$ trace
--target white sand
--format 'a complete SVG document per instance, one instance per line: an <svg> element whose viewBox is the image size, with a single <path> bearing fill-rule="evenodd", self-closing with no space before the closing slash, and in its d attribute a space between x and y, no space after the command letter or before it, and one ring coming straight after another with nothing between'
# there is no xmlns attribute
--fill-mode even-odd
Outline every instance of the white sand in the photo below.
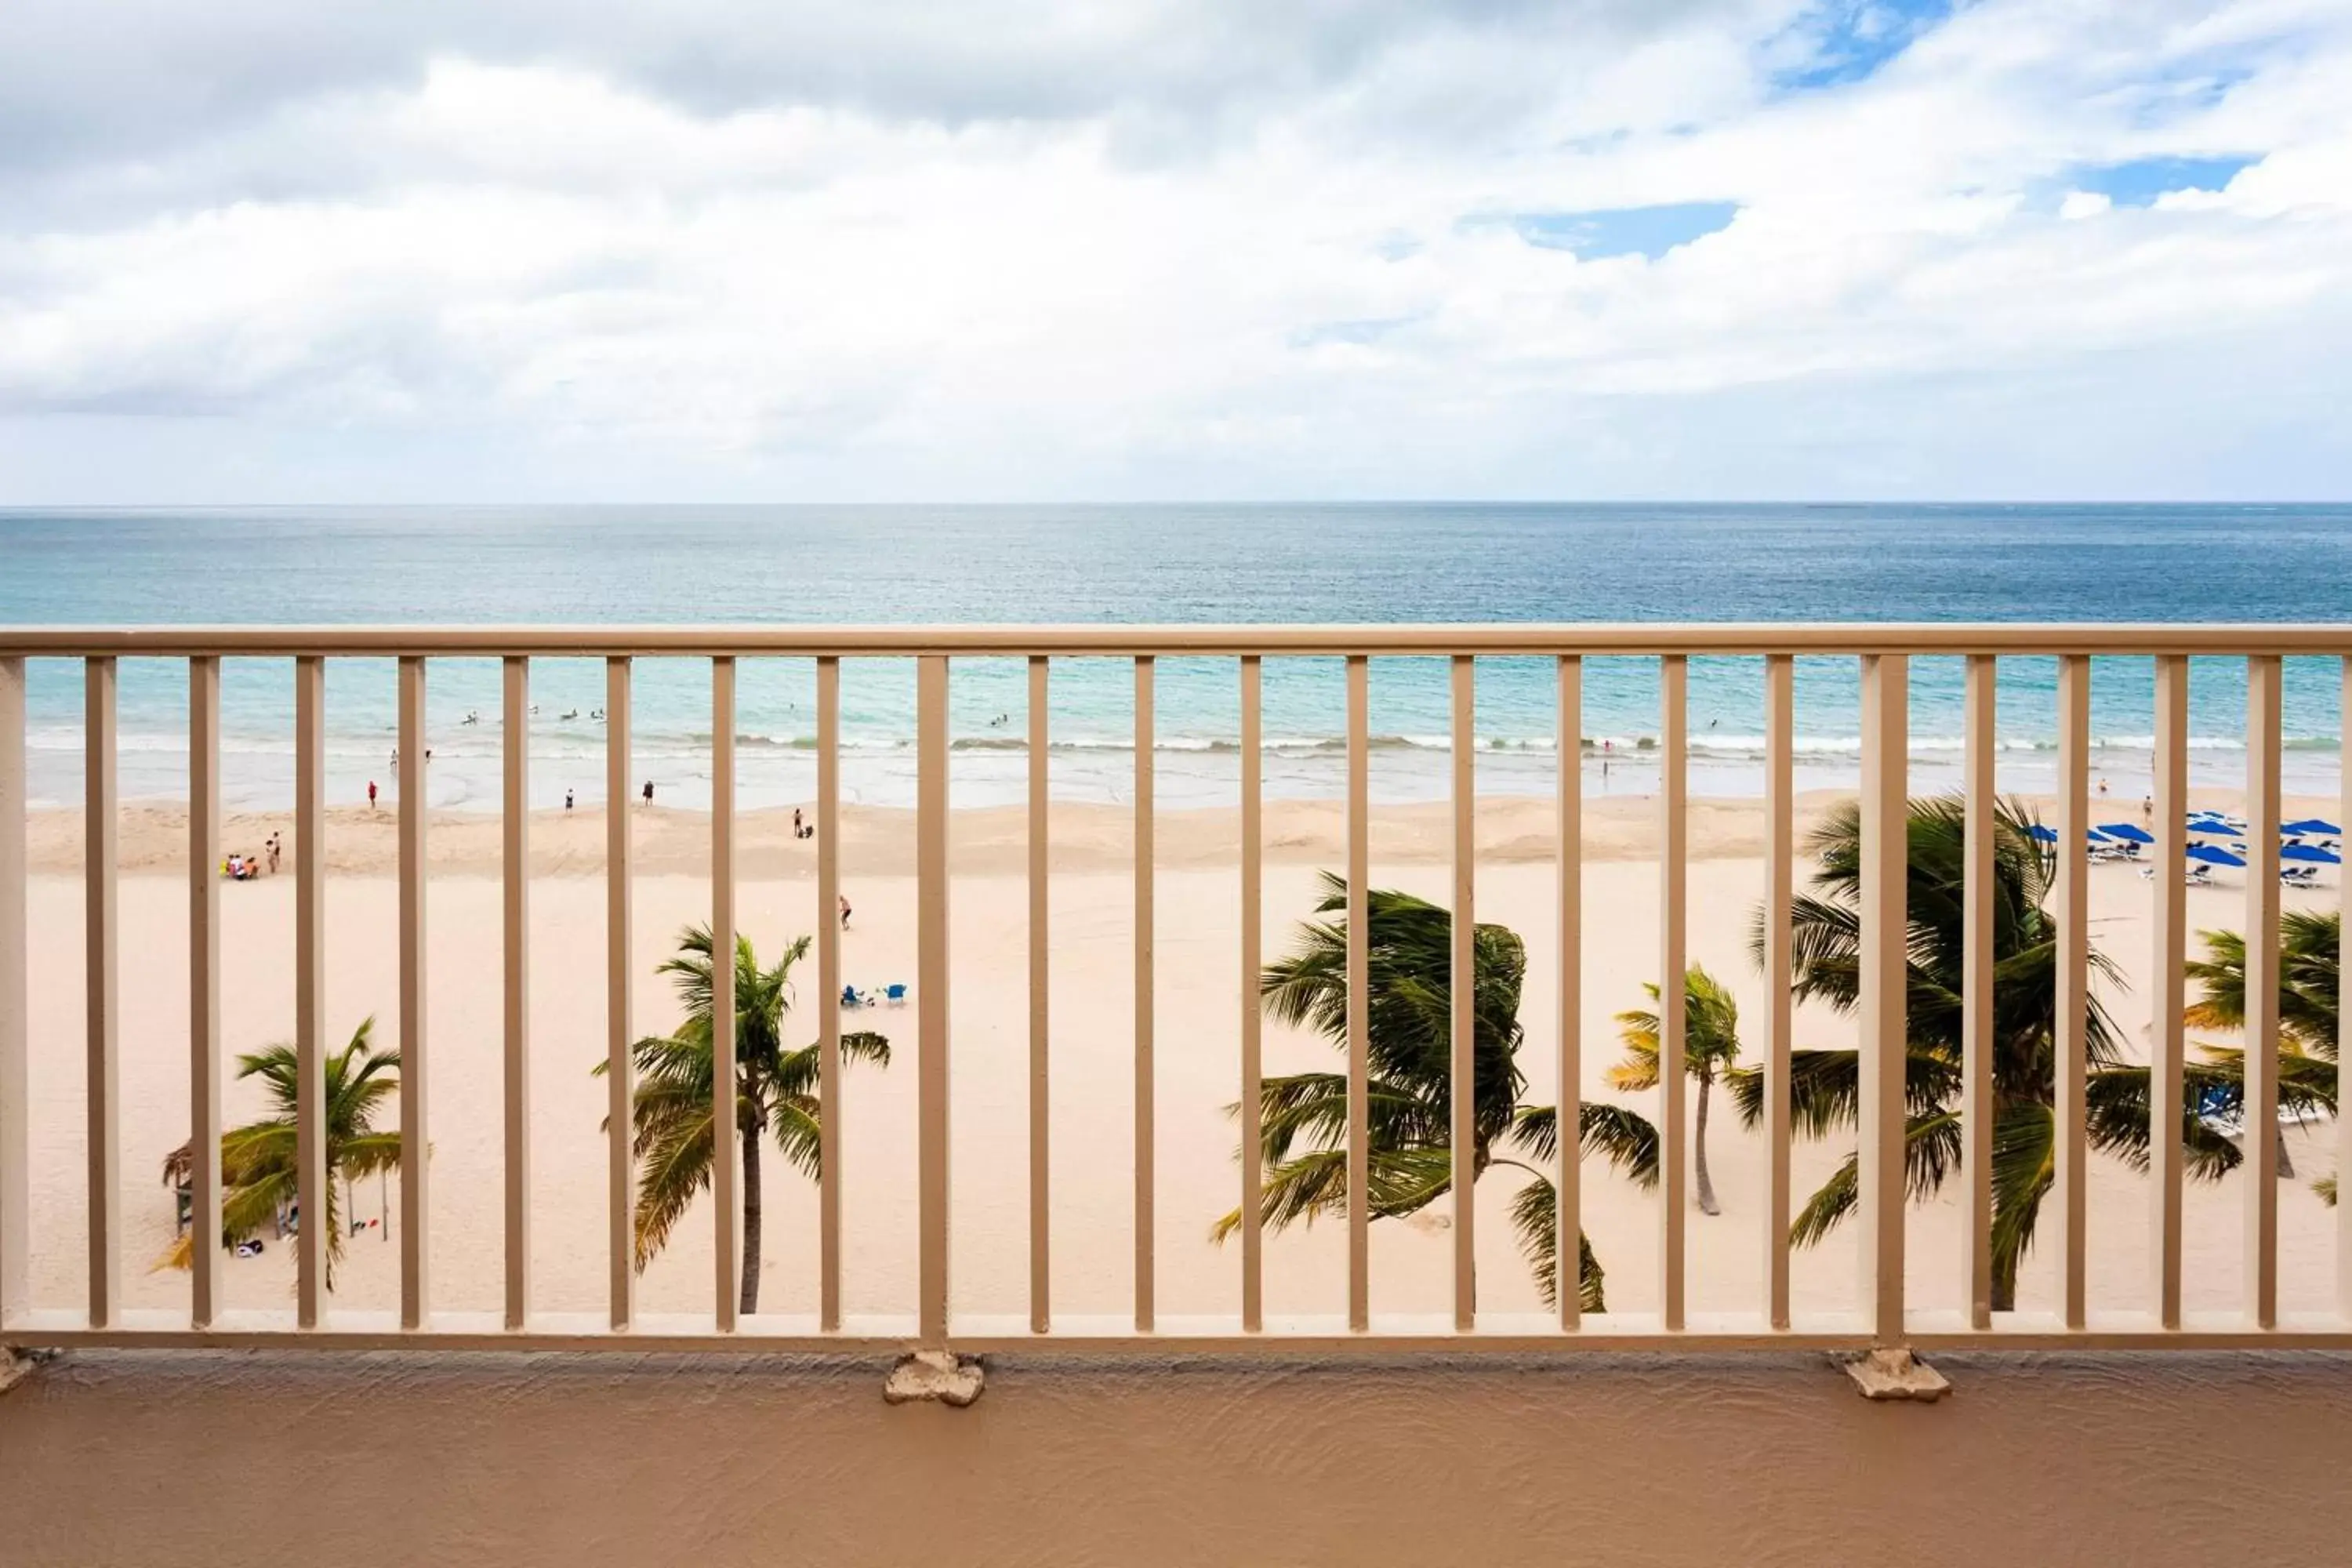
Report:
<svg viewBox="0 0 2352 1568"><path fill-rule="evenodd" d="M1128 817L1115 809L1057 808L1054 924L1054 1267L1056 1312L1121 1314L1129 1305L1132 1019ZM1240 1013L1232 813L1164 814L1158 826L1158 1262L1162 1314L1232 1312L1238 1296L1238 1249L1211 1246L1207 1228L1239 1195L1232 1125ZM959 813L952 928L953 1296L959 1312L1019 1314L1025 1309L1026 900L1018 814ZM601 822L586 811L536 820L532 1008L535 1305L555 1310L601 1308L604 1265L604 1085L588 1071L604 1048ZM494 819L436 823L430 906L434 1293L439 1308L495 1310L501 1271L499 911ZM121 917L124 1273L131 1306L184 1304L185 1276L147 1271L173 1228L158 1163L186 1135L186 897L176 807L125 812ZM77 1307L84 1299L82 906L78 821L47 815L36 821L31 901L36 1305ZM915 1013L885 1009L854 1018L890 1033L903 1055L888 1070L852 1069L846 1097L845 1297L850 1312L908 1311L915 1270ZM1585 875L1585 1095L1613 1099L1601 1076L1618 1053L1612 1017L1655 977L1656 896L1650 814L1617 804L1593 816ZM371 1011L387 1045L396 1040L394 918L389 813L374 824L339 815L333 827L327 1009L335 1043ZM1549 803L1482 802L1478 918L1517 928L1531 952L1521 1063L1535 1103L1554 1098ZM1754 802L1704 805L1691 866L1689 955L1732 983L1748 1012L1751 1054L1763 992L1746 954L1746 931L1761 883ZM914 978L914 894L906 814L868 811L845 821L845 885L857 910L845 946L845 977L862 986ZM291 1036L292 880L223 887L226 1036L231 1053ZM1759 1142L1725 1105L1715 1118L1710 1147L1723 1215L1691 1217L1690 1306L1696 1312L1751 1309L1760 1281ZM640 822L635 1028L666 1030L678 1011L650 971L682 926L706 915L707 823L667 811ZM2137 1307L2147 1301L2148 1186L2142 1177L2095 1155L2090 1205L2093 1308ZM1585 1171L1585 1219L1618 1311L1655 1303L1657 1201L1595 1163ZM765 955L814 921L811 856L766 816L748 819L739 918ZM2279 1188L2283 1308L2316 1310L2330 1300L2333 1219L2306 1184L2333 1168L2331 1128L2289 1138L2301 1179ZM1314 868L1338 864L1337 807L1310 805L1268 809L1267 952L1279 952L1314 898ZM763 1310L814 1311L816 1260L814 1187L769 1159ZM1450 1244L1435 1214L1373 1227L1374 1309L1435 1312L1450 1300ZM2189 1188L2187 1300L2195 1310L2239 1300L2242 1181ZM1327 1225L1268 1237L1267 1310L1334 1313L1344 1306L1344 1230ZM1447 897L1444 809L1396 807L1375 824L1376 884ZM1506 1215L1519 1173L1497 1166L1480 1185L1478 1248L1482 1308L1528 1311L1538 1300ZM2148 972L2150 886L2126 867L2093 870L2093 938L2136 982ZM1914 1304L1956 1304L1960 1240L1953 1192L1909 1215L1909 1288ZM642 1282L646 1311L707 1310L710 1216L701 1204ZM398 1250L373 1229L354 1240L337 1302L384 1310L397 1303ZM1795 1259L1797 1310L1835 1310L1853 1297L1851 1230ZM230 1307L282 1307L290 1300L291 1247L224 1266ZM1321 1041L1267 1026L1268 1072L1339 1065ZM2243 926L2244 892L2238 885L2189 893L2194 927ZM1800 1143L1794 1178L1801 1201L1850 1143ZM1852 1044L1849 1024L1811 1011L1799 1017L1799 1046ZM2046 1247L2030 1258L2020 1305L2049 1303L2055 1263ZM2143 998L2106 998L2137 1047L2147 1019ZM230 1083L231 1124L257 1110L251 1086ZM813 962L795 1033L814 1033ZM231 847L284 823L238 823Z"/></svg>

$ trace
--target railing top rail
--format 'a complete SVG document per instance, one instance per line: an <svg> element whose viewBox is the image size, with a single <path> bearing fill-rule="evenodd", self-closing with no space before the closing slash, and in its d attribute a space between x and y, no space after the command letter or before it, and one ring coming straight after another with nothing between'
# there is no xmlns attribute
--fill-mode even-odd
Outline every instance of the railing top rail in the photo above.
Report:
<svg viewBox="0 0 2352 1568"><path fill-rule="evenodd" d="M399 655L583 657L742 655L781 657L1024 656L1452 655L1871 654L2352 655L2352 624L1859 623L1492 623L1446 624L834 626L773 624L686 626L0 626L0 657L388 656Z"/></svg>

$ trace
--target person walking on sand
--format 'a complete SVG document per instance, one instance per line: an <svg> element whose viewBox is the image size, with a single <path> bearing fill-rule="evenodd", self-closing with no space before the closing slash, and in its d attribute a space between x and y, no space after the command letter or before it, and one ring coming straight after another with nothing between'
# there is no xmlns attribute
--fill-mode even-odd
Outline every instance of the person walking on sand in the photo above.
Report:
<svg viewBox="0 0 2352 1568"><path fill-rule="evenodd" d="M564 809L568 812L573 810L574 797L572 790L567 788L564 802Z"/></svg>
<svg viewBox="0 0 2352 1568"><path fill-rule="evenodd" d="M371 780L367 786L367 797L372 812L377 808L378 788L376 781Z"/></svg>
<svg viewBox="0 0 2352 1568"><path fill-rule="evenodd" d="M644 803L649 806L654 803L655 786L653 780L648 779L644 783L642 794Z"/></svg>
<svg viewBox="0 0 2352 1568"><path fill-rule="evenodd" d="M845 931L849 927L852 910L850 903L845 894L838 897L839 916L842 929Z"/></svg>
<svg viewBox="0 0 2352 1568"><path fill-rule="evenodd" d="M278 873L280 862L281 847L279 835L274 832L266 842L268 873L273 876Z"/></svg>

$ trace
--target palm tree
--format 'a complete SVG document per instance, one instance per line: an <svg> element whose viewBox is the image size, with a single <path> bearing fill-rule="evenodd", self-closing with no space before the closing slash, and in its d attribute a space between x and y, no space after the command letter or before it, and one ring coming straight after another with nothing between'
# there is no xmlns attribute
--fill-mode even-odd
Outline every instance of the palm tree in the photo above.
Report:
<svg viewBox="0 0 2352 1568"><path fill-rule="evenodd" d="M1996 805L1992 883L1993 926L1991 1307L2012 1310L2018 1268L2031 1246L2041 1204L2053 1184L2057 929L2045 905L2053 864L2030 836L2034 821L2022 805L2006 801ZM1961 1143L1965 800L1952 795L1910 802L1907 826L1906 1188L1915 1202L1934 1194L1959 1166ZM1812 832L1807 847L1821 862L1812 882L1821 896L1798 899L1791 909L1793 994L1850 1014L1859 1003L1861 855L1858 805L1840 805ZM2090 1144L2146 1170L2151 1137L2149 1068L2122 1062L2112 1019L2094 997L2087 1006L2085 1118ZM1792 1051L1790 1070L1792 1127L1811 1137L1858 1123L1858 1058L1854 1051ZM2191 1064L2179 1128L2189 1175L2214 1180L2240 1163L2238 1148L2195 1114L2205 1089L2231 1080L2223 1064ZM1790 1238L1801 1246L1818 1242L1859 1205L1855 1159L1851 1154L1794 1218ZM1762 1079L1754 1069L1735 1069L1729 1081L1748 1126L1761 1119ZM2121 984L2112 963L2094 949L2088 958L2092 972ZM2305 1091L2283 1081L2282 1103L2303 1104ZM1764 951L1761 911L1751 942L1759 963Z"/></svg>
<svg viewBox="0 0 2352 1568"><path fill-rule="evenodd" d="M1685 976L1685 1070L1697 1083L1693 1150L1696 1204L1709 1216L1721 1213L1710 1176L1706 1150L1711 1089L1718 1077L1728 1074L1739 1055L1737 1001L1732 994L1701 966L1691 966ZM1616 1016L1628 1055L1606 1074L1612 1087L1631 1092L1657 1088L1660 1020L1654 1009L1661 994L1657 984L1643 984L1654 1007L1623 1011Z"/></svg>
<svg viewBox="0 0 2352 1568"><path fill-rule="evenodd" d="M274 1114L223 1134L221 1146L222 1241L230 1247L254 1237L295 1210L299 1194L298 1121L299 1064L295 1047L283 1043L238 1058L238 1079L260 1078ZM346 1185L359 1177L398 1168L402 1133L376 1130L373 1117L398 1091L399 1052L371 1049L372 1016L360 1024L344 1049L323 1061L325 1161L329 1177L324 1200L326 1283L331 1289L347 1229L335 1190L339 1174ZM176 1187L186 1181L194 1161L192 1142L167 1155L163 1168L165 1185ZM173 1243L156 1267L191 1268L195 1237L192 1227Z"/></svg>
<svg viewBox="0 0 2352 1568"><path fill-rule="evenodd" d="M2310 1054L2335 1058L2338 1038L2340 912L2289 910L2281 914L2279 1015L2282 1036ZM2184 973L2201 986L2204 994L2183 1016L2189 1026L2242 1029L2245 1021L2245 942L2239 933L2225 931L2200 932L2208 951L2207 960L2188 962Z"/></svg>
<svg viewBox="0 0 2352 1568"><path fill-rule="evenodd" d="M2339 911L2287 910L2280 917L2279 1023L2280 1028L2279 1079L2283 1102L2305 1109L2322 1105L2331 1117L2337 1111L2338 987L2341 920ZM2245 1025L2246 944L2239 932L2200 931L2209 956L2185 964L2185 974L2200 986L2203 995L2184 1013L2184 1021L2192 1027L2242 1030ZM2200 1110L2242 1114L2242 1050L2206 1046L2201 1049L2218 1076L2199 1100ZM2315 1189L2330 1205L2336 1201L2336 1179L2330 1176L2314 1183ZM2295 1174L2283 1139L2278 1145L2279 1174L2289 1179Z"/></svg>
<svg viewBox="0 0 2352 1568"><path fill-rule="evenodd" d="M1409 893L1368 890L1369 1210L1374 1218L1411 1215L1450 1190L1451 1183L1451 913ZM1480 924L1474 935L1475 1104L1473 1179L1494 1164L1517 1166L1535 1178L1514 1199L1514 1226L1547 1302L1555 1300L1557 1269L1554 1185L1534 1163L1552 1159L1558 1146L1557 1109L1520 1105L1525 1080L1515 1058L1524 1035L1517 1015L1527 965L1524 942L1506 926ZM1258 1194L1261 1221L1273 1228L1346 1213L1348 1099L1345 1073L1303 1073L1264 1079L1260 1100L1261 1145L1266 1173ZM1327 872L1317 912L1343 918L1301 924L1295 951L1265 969L1259 984L1264 1010L1279 1024L1311 1026L1344 1053L1347 1043L1347 883ZM1580 1147L1603 1155L1646 1188L1656 1181L1656 1134L1646 1120L1620 1107L1586 1104L1580 1109ZM1582 1310L1603 1311L1602 1271L1581 1237ZM1212 1234L1222 1241L1242 1223L1238 1209L1218 1220ZM1497 1152L1504 1145L1527 1160Z"/></svg>
<svg viewBox="0 0 2352 1568"><path fill-rule="evenodd" d="M696 1194L711 1184L713 1145L713 938L707 925L681 932L678 953L656 970L672 977L688 1016L671 1036L641 1038L631 1047L637 1077L632 1108L633 1152L639 1164L635 1234L635 1266L642 1272L658 1253ZM817 1043L790 1051L782 1044L784 1019L793 997L790 973L812 945L805 934L789 945L773 968L761 969L749 937L737 936L734 973L742 1247L740 1310L757 1311L761 1247L761 1149L763 1137L772 1137L788 1163L814 1179L819 1172L823 1105L817 1094L821 1060ZM860 1031L840 1036L843 1059L888 1065L890 1045L881 1034Z"/></svg>

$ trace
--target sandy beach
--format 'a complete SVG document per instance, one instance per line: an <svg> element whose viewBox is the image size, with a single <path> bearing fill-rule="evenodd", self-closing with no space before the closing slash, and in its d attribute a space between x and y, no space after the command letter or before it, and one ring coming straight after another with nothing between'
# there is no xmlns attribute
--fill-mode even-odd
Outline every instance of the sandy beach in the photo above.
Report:
<svg viewBox="0 0 2352 1568"><path fill-rule="evenodd" d="M1053 816L1053 1206L1055 1306L1063 1313L1121 1313L1129 1303L1131 1074L1131 813L1120 807L1057 803ZM1232 1125L1241 1002L1234 928L1235 813L1163 812L1157 820L1158 1255L1162 1313L1229 1313L1238 1298L1239 1252L1210 1244L1209 1226L1239 1195ZM1025 1298L1026 824L1017 809L955 813L951 931L954 1301L961 1313L1020 1313ZM604 1262L603 1085L589 1073L604 1048L603 821L587 809L533 816L532 1037L535 1304L551 1310L600 1306ZM499 819L450 814L432 823L428 911L435 1290L442 1308L492 1310L499 1291ZM185 808L139 804L121 817L122 1155L126 1293L134 1307L184 1303L185 1277L147 1268L171 1240L173 1211L158 1166L187 1132ZM77 1306L84 1291L81 831L77 813L40 813L31 824L32 1121L37 1306ZM906 1053L889 1069L854 1069L844 1103L846 1306L851 1312L903 1310L914 1276L915 1013L884 1008L857 1016ZM1608 1089L1602 1074L1620 1054L1612 1017L1656 977L1655 805L1621 797L1588 803L1585 831L1584 1095L1649 1105ZM371 1013L389 1040L396 1026L394 814L361 809L331 814L327 1011L334 1042ZM1477 917L1518 930L1531 953L1521 1059L1533 1103L1553 1100L1553 803L1481 800ZM1747 926L1762 886L1760 803L1707 799L1692 805L1688 952L1738 994L1753 1053L1763 988L1747 956ZM844 977L861 987L915 978L911 815L870 807L843 815L843 883L856 910L844 948ZM651 968L707 910L708 818L660 808L635 810L635 1029L666 1032L679 1012ZM292 878L283 875L223 888L224 1028L231 1054L291 1036ZM1759 1291L1760 1142L1722 1113L1708 1135L1723 1215L1690 1221L1692 1310L1747 1310ZM789 811L743 816L738 918L765 954L814 926L814 845L792 838ZM1314 901L1316 871L1340 864L1344 815L1337 802L1267 805L1266 952L1277 953ZM2137 1307L2147 1299L2148 1187L2121 1163L2095 1156L2090 1202L2093 1308ZM1654 1304L1657 1199L1589 1164L1584 1219L1618 1311ZM2334 1168L2330 1129L2288 1136L2300 1179L2280 1186L2282 1308L2322 1306L2332 1280L2332 1220L2307 1184ZM2133 1049L2144 1048L2152 889L2131 867L2092 868L2092 935L2127 983L2105 994ZM814 1185L768 1161L763 1310L814 1310L816 1240ZM1433 1213L1373 1227L1375 1310L1438 1310L1447 1300L1450 1241ZM2231 1306L2239 1290L2240 1181L2189 1187L2186 1295L2192 1310ZM1344 1232L1327 1225L1268 1236L1268 1311L1337 1312L1344 1302ZM1376 808L1372 831L1375 883L1446 898L1448 812L1441 805ZM1507 1219L1520 1173L1497 1166L1477 1196L1482 1309L1533 1310L1538 1300ZM1954 1193L1910 1212L1908 1268L1914 1304L1955 1302L1961 1246ZM646 1310L707 1308L709 1214L699 1205L642 1282ZM397 1252L380 1226L355 1237L336 1302L381 1310L397 1302ZM1796 1256L1793 1297L1801 1313L1852 1300L1852 1232ZM290 1247L224 1268L230 1306L278 1307L290 1301ZM2244 888L2227 871L2222 885L2189 891L2192 927L2242 927ZM1268 1073L1339 1065L1322 1041L1267 1026ZM1801 1199L1851 1145L1844 1138L1796 1146L1794 1182ZM1852 1026L1822 1011L1800 1011L1798 1046L1850 1045ZM223 847L255 849L289 816L233 818ZM2029 1258L2020 1306L2050 1300L2055 1263L2046 1250ZM398 1194L362 1190L357 1217L398 1214ZM231 1124L258 1109L251 1085L226 1089ZM2331 885L2284 892L2287 905L2335 900ZM794 1033L814 1035L814 993L804 984ZM2289 816L2333 811L2332 799L2291 800ZM2137 820L2136 798L2094 815ZM1804 796L1808 820L1837 797Z"/></svg>

